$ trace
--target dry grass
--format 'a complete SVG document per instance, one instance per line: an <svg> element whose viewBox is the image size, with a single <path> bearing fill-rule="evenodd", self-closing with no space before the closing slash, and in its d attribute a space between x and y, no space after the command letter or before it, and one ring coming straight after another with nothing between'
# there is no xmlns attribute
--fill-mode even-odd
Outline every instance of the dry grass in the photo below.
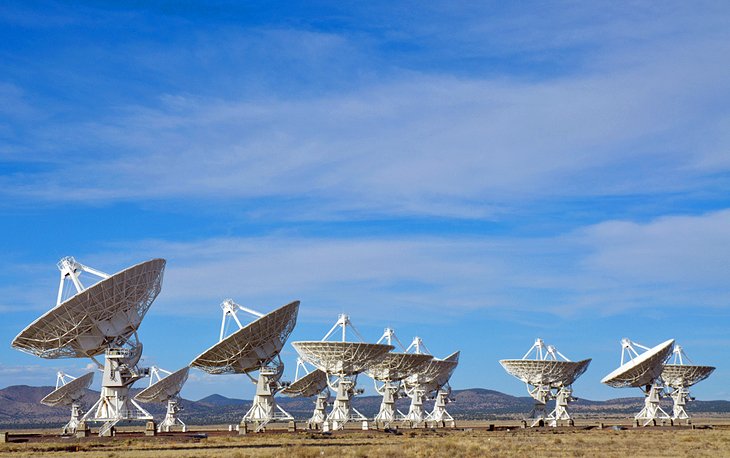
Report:
<svg viewBox="0 0 730 458"><path fill-rule="evenodd" d="M480 457L485 456L506 457L529 456L553 457L562 456L648 457L677 456L711 457L730 456L730 429L641 429L611 430L578 430L574 429L490 431L481 430L405 431L399 436L378 432L351 432L329 436L301 432L294 434L269 434L240 436L214 436L198 441L187 438L160 438L154 439L117 437L113 440L55 440L51 442L35 442L0 444L0 457L13 456L66 456L78 451L85 457L137 457L141 458L230 456L235 457L366 457L375 455L389 457Z"/></svg>

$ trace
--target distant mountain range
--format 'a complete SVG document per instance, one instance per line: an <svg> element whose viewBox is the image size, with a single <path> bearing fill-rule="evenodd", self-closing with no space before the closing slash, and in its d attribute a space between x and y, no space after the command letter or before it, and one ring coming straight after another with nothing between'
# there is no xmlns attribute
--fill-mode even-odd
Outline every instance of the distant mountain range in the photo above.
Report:
<svg viewBox="0 0 730 458"><path fill-rule="evenodd" d="M48 407L40 404L40 400L55 388L19 385L0 389L0 428L54 427L65 424L69 416L70 409L66 407ZM454 391L452 395L454 402L449 405L449 412L458 419L519 419L532 408L533 402L530 397L517 397L487 389L476 388ZM182 418L189 424L237 424L251 404L250 400L234 399L215 394L196 401L182 400ZM636 397L596 401L581 399L571 404L571 412L577 417L633 416L643 406L643 398ZM699 416L721 416L730 415L730 401L694 401L687 407L690 413ZM297 419L307 419L313 410L313 399L278 397L277 402ZM353 406L371 419L377 412L380 404L380 396L359 396L353 402ZM143 404L157 418L164 416L165 407L161 404ZM98 398L100 392L89 390L84 400L85 407L89 408ZM407 412L409 399L400 399L396 405L402 411ZM667 410L671 408L671 400L665 400ZM432 401L426 405L428 411L432 406Z"/></svg>

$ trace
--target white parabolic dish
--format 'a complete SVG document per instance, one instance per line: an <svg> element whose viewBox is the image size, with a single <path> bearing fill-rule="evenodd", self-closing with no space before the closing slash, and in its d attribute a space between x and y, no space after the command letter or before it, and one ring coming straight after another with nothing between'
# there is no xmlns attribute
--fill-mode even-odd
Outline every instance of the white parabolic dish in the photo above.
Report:
<svg viewBox="0 0 730 458"><path fill-rule="evenodd" d="M386 354L383 359L368 368L367 374L375 380L384 381L399 381L411 375L419 370L427 363L434 358L430 355L426 354L408 353L400 353L392 352Z"/></svg>
<svg viewBox="0 0 730 458"><path fill-rule="evenodd" d="M328 384L327 374L323 371L319 369L316 369L300 378L287 387L281 393L291 397L310 397L316 395L326 388Z"/></svg>
<svg viewBox="0 0 730 458"><path fill-rule="evenodd" d="M689 365L677 364L665 364L663 368L661 376L666 385L675 388L683 387L687 388L709 377L716 367L708 366Z"/></svg>
<svg viewBox="0 0 730 458"><path fill-rule="evenodd" d="M515 360L501 360L500 363L508 373L528 384L535 386L542 386L546 385L555 386L569 386L586 371L592 359L588 359L576 362L570 361L513 359Z"/></svg>
<svg viewBox="0 0 730 458"><path fill-rule="evenodd" d="M443 359L433 359L422 368L418 373L419 378L424 386L427 392L437 390L446 385L454 371L458 365L460 350Z"/></svg>
<svg viewBox="0 0 730 458"><path fill-rule="evenodd" d="M309 341L292 342L292 344L302 359L329 374L346 375L355 375L362 372L371 365L377 363L387 353L395 348L393 345L353 342Z"/></svg>
<svg viewBox="0 0 730 458"><path fill-rule="evenodd" d="M43 398L40 402L41 404L53 407L58 406L70 405L81 399L93 381L94 373L90 372L69 382L64 385L59 387Z"/></svg>
<svg viewBox="0 0 730 458"><path fill-rule="evenodd" d="M119 338L127 339L138 329L151 304L160 292L166 261L162 259L153 259L123 270L78 293L47 312L23 330L12 342L13 347L25 352L44 358L89 357L101 354Z"/></svg>
<svg viewBox="0 0 730 458"><path fill-rule="evenodd" d="M227 337L211 347L192 361L191 366L197 367L211 374L238 373L246 373L258 370L264 365L271 361L278 355L295 326L300 302L294 301L271 312L255 320Z"/></svg>
<svg viewBox="0 0 730 458"><path fill-rule="evenodd" d="M670 339L646 351L637 357L627 362L603 378L601 382L610 386L618 388L625 387L641 387L652 384L662 373L664 362L672 352L674 343L674 339Z"/></svg>
<svg viewBox="0 0 730 458"><path fill-rule="evenodd" d="M188 377L189 371L189 367L187 366L167 376L138 393L134 398L138 401L148 403L157 402L161 403L177 397Z"/></svg>

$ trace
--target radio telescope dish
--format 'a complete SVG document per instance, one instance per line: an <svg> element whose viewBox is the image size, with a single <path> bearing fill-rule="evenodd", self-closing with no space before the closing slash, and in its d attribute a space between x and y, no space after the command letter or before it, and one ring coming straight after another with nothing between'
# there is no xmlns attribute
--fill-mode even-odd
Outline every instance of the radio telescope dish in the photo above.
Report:
<svg viewBox="0 0 730 458"><path fill-rule="evenodd" d="M367 373L373 380L375 389L382 397L380 409L374 419L377 425L381 425L386 428L396 421L405 419L405 415L396 409L395 404L401 394L401 381L419 371L434 358L429 354L406 353L405 349L392 328L386 328L383 335L377 343L397 344L402 351L388 353L378 362L368 368Z"/></svg>
<svg viewBox="0 0 730 458"><path fill-rule="evenodd" d="M75 379L60 371L58 374L59 379L70 378L71 380L59 386L53 391L43 398L40 403L44 405L54 407L58 406L69 405L82 399L86 391L90 386L93 381L94 373L91 372Z"/></svg>
<svg viewBox="0 0 730 458"><path fill-rule="evenodd" d="M671 389L670 395L674 401L672 420L688 420L690 418L685 409L686 403L691 400L689 389L692 386L709 377L716 367L695 365L694 366L684 352L682 347L678 344L674 346L672 363L664 364L661 377L666 387ZM691 363L685 364L685 359Z"/></svg>
<svg viewBox="0 0 730 458"><path fill-rule="evenodd" d="M110 276L76 262L74 258L68 257L58 262L62 277L56 306L25 328L11 343L14 348L43 358L90 357L100 355L110 346L128 338L138 329L146 313L161 289L165 260L155 259L135 265ZM82 271L93 274L103 279L89 288L83 289L78 277ZM77 288L77 293L63 302L64 280L71 279Z"/></svg>
<svg viewBox="0 0 730 458"><path fill-rule="evenodd" d="M443 359L434 358L425 364L416 372L403 380L403 388L411 401L408 414L405 416L405 420L410 423L411 427L416 427L425 421L431 421L438 425L454 424L454 419L446 410L447 405L450 401L451 388L448 383L451 376L458 365L460 352L458 351ZM420 337L415 337L406 351L411 353L431 355ZM436 390L436 399L433 411L427 416L423 409L423 404L427 396Z"/></svg>
<svg viewBox="0 0 730 458"><path fill-rule="evenodd" d="M522 359L514 359L500 360L500 363L506 371L526 384L529 394L536 401L529 417L533 420L532 426L536 426L547 421L550 426L558 426L559 421L566 421L572 425L572 420L567 409L569 403L573 400L571 387L575 380L586 371L592 359L575 362L570 360L561 353L552 345L546 345L542 339L538 338ZM550 399L556 399L556 408L547 415L545 406Z"/></svg>
<svg viewBox="0 0 730 458"><path fill-rule="evenodd" d="M601 382L610 386L618 388L625 387L640 387L645 394L645 405L641 412L634 417L645 426L651 423L655 423L657 419L669 419L669 415L660 407L660 402L662 387L658 382L662 372L664 363L671 354L675 339L670 339L652 348L648 348L625 338L621 341L622 349L621 366L606 376ZM645 350L641 355L637 352L636 347ZM625 360L626 355L630 357L629 362Z"/></svg>
<svg viewBox="0 0 730 458"><path fill-rule="evenodd" d="M328 415L323 427L328 422L332 422L332 429L336 430L343 429L346 422L353 420L362 421L365 426L368 419L351 406L351 399L355 394L357 375L381 360L385 354L394 349L392 345L364 343L362 337L353 326L347 315L341 314L334 325L321 341L301 341L291 343L302 360L327 373L329 386L337 393L332 412ZM346 331L348 327L360 338L361 342L350 342L346 340ZM342 341L326 341L341 327Z"/></svg>
<svg viewBox="0 0 730 458"><path fill-rule="evenodd" d="M284 366L279 354L295 326L300 303L296 300L265 315L237 304L231 299L226 299L221 305L223 312L219 341L192 361L190 365L212 374L227 374L244 373L258 386L251 409L242 418L242 425L253 421L257 432L262 431L269 422L276 420L293 420L292 416L275 403L274 394L284 387L279 381L283 373ZM238 311L244 311L258 318L244 327L237 316ZM234 319L239 329L225 337L227 318ZM249 373L259 370L259 378L255 379Z"/></svg>
<svg viewBox="0 0 730 458"><path fill-rule="evenodd" d="M151 420L152 416L128 396L128 390L135 381L146 375L146 370L136 367L142 352L142 346L137 337L137 331L145 315L161 289L166 260L154 259L133 266L111 275L79 263L72 257L65 257L57 264L61 274L57 297L56 306L25 328L12 342L13 348L44 358L90 357L98 366L105 368L100 398L80 421L104 421L98 435L112 435L114 426L121 420ZM96 282L88 287L84 287L85 276L89 276ZM104 365L100 364L94 357L105 354Z"/></svg>
<svg viewBox="0 0 730 458"><path fill-rule="evenodd" d="M254 313L260 317L226 337L222 338L224 330L221 326L221 340L193 360L191 365L211 374L238 373L246 373L258 370L262 365L266 365L278 356L284 344L295 327L300 301L294 301L275 310L265 315ZM228 299L223 306L228 308L238 306ZM234 305L227 304L228 300ZM224 307L224 321L226 316Z"/></svg>
<svg viewBox="0 0 730 458"><path fill-rule="evenodd" d="M298 357L297 362L297 367L294 382L283 390L282 393L290 397L308 397L317 396L315 403L315 408L312 416L307 422L308 428L317 428L325 423L326 417L326 408L329 402L330 396L330 391L328 385L328 375L320 369L315 369L309 373L302 359ZM300 378L299 373L299 369L303 369L306 374Z"/></svg>
<svg viewBox="0 0 730 458"><path fill-rule="evenodd" d="M602 379L601 382L615 388L628 387L641 387L652 384L661 374L664 362L671 354L674 343L673 339L668 340L650 349L639 345L627 339L622 340L623 349L621 366ZM634 345L647 350L639 355L634 349ZM627 352L631 357L632 353L636 356L625 363L624 356Z"/></svg>
<svg viewBox="0 0 730 458"><path fill-rule="evenodd" d="M328 386L327 379L327 374L323 371L319 369L316 369L302 377L297 379L282 391L282 394L292 397L311 397L316 395L323 391Z"/></svg>
<svg viewBox="0 0 730 458"><path fill-rule="evenodd" d="M80 417L83 413L80 403L87 391L93 381L94 373L90 372L78 378L74 378L62 372L57 372L57 378L56 389L43 398L39 403L51 407L71 405L71 416L70 420L63 428L63 434L72 434L76 432Z"/></svg>
<svg viewBox="0 0 730 458"><path fill-rule="evenodd" d="M187 380L189 372L189 365L175 372L171 372L155 367L150 368L150 385L135 396L136 401L147 403L167 403L167 409L165 418L158 426L158 432L169 432L175 424L180 423L184 433L186 430L186 424L177 416L181 409L179 405L180 398L179 394L184 384ZM159 373L165 373L167 376L161 377Z"/></svg>

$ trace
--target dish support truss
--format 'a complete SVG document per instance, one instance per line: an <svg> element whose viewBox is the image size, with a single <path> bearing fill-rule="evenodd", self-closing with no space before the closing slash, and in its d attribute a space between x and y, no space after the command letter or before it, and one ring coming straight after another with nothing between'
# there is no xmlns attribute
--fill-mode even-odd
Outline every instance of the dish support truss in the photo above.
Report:
<svg viewBox="0 0 730 458"><path fill-rule="evenodd" d="M275 394L285 387L280 381L284 368L283 364L277 354L277 360L269 364L260 366L258 379L254 378L248 373L245 374L255 383L257 387L252 406L243 417L241 421L242 424L253 423L255 432L263 432L267 424L273 421L291 421L295 418L287 412L275 402Z"/></svg>
<svg viewBox="0 0 730 458"><path fill-rule="evenodd" d="M528 419L532 421L531 426L533 427L543 425L555 427L561 422L567 422L572 424L573 420L568 411L568 404L576 399L572 397L572 386L553 386L549 384L530 385L526 383L528 393L535 401L533 408L528 415ZM566 362L572 361L558 351L556 347L552 345L546 345L542 339L538 338L533 345L521 359L526 360L533 359L542 361L549 360L558 361L562 358ZM546 408L548 401L555 399L555 408L548 414Z"/></svg>
<svg viewBox="0 0 730 458"><path fill-rule="evenodd" d="M671 417L661 408L660 403L664 388L659 377L652 382L653 383L640 388L645 395L644 406L640 412L635 415L635 419L640 426L647 426L654 423L658 420L669 420ZM649 352L650 348L634 342L627 338L622 338L622 348L621 365L627 362L626 357L628 356L629 360L633 359L639 356L635 346Z"/></svg>
<svg viewBox="0 0 730 458"><path fill-rule="evenodd" d="M275 403L275 394L285 387L280 381L284 369L284 365L278 354L275 360L267 364L262 364L259 370L259 376L257 380L247 372L246 374L257 387L252 406L241 419L241 425L244 426L249 423L253 423L255 432L263 432L267 424L273 421L287 421L295 418ZM260 319L264 314L242 306L230 299L225 299L221 305L223 312L219 341L224 339L226 332L228 318L233 318L239 329L243 329L243 325L236 315L239 309Z"/></svg>
<svg viewBox="0 0 730 458"><path fill-rule="evenodd" d="M136 366L142 354L143 345L138 341L136 333L121 345L108 348L105 353L105 361L103 367L102 389L99 400L95 403L83 417L82 421L104 422L99 431L99 436L111 435L115 425L122 420L152 420L153 416L137 403L129 394L129 390L133 383L145 376L149 375L149 369Z"/></svg>

